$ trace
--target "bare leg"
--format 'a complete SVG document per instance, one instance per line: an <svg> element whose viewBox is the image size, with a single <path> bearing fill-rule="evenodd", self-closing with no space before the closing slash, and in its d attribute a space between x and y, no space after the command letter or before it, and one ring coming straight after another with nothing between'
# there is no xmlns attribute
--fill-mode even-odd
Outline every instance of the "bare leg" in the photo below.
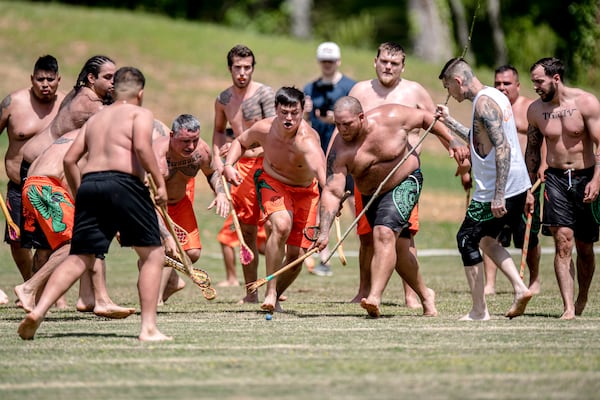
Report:
<svg viewBox="0 0 600 400"><path fill-rule="evenodd" d="M254 255L253 261L247 265L242 265L244 276L246 286L250 283L255 282L258 278L258 259L259 255L257 247L257 231L258 227L254 225L250 225L241 223L241 227L246 243ZM258 296L257 292L251 293L247 288L245 297L239 302L240 304L247 303L258 303Z"/></svg>
<svg viewBox="0 0 600 400"><path fill-rule="evenodd" d="M575 315L580 316L584 310L587 302L589 289L595 270L595 257L593 249L593 243L584 243L578 240L575 241L577 252L577 278L579 290L576 302L575 303Z"/></svg>
<svg viewBox="0 0 600 400"><path fill-rule="evenodd" d="M113 319L118 319L125 318L136 312L135 308L128 308L119 306L114 303L108 294L106 286L106 267L104 259L95 258L93 269L90 274L92 286L94 303L93 311L95 315Z"/></svg>
<svg viewBox="0 0 600 400"><path fill-rule="evenodd" d="M490 318L484 294L483 263L472 266L464 266L467 280L471 293L473 305L471 311L466 315L459 319L461 320L469 321L478 320L489 320Z"/></svg>
<svg viewBox="0 0 600 400"><path fill-rule="evenodd" d="M20 301L24 311L31 312L35 306L37 294L41 293L46 283L53 272L66 258L70 249L70 244L65 244L54 251L51 255L48 260L32 277L22 284L15 287L14 292Z"/></svg>
<svg viewBox="0 0 600 400"><path fill-rule="evenodd" d="M513 318L523 314L527 304L532 297L531 293L520 277L513 260L507 250L498 243L495 239L488 237L483 237L480 244L484 250L490 257L498 267L509 280L513 287L514 293L514 300L512 305L505 315L506 317Z"/></svg>
<svg viewBox="0 0 600 400"><path fill-rule="evenodd" d="M163 268L162 275L162 279L166 279L166 284L164 288L163 288L161 283L161 289L159 292L159 305L164 304L172 295L185 288L186 284L185 282L173 268ZM171 269L171 272L165 276L166 271L164 269Z"/></svg>
<svg viewBox="0 0 600 400"><path fill-rule="evenodd" d="M550 228L553 234L555 245L555 252L554 265L555 273L563 302L564 310L561 319L572 319L575 317L574 294L574 267L572 257L572 251L574 244L573 230L565 227L559 227L557 228Z"/></svg>
<svg viewBox="0 0 600 400"><path fill-rule="evenodd" d="M534 296L540 293L541 283L539 273L539 268L541 257L541 246L538 242L538 245L530 250L529 248L526 260L529 271L529 289Z"/></svg>
<svg viewBox="0 0 600 400"><path fill-rule="evenodd" d="M156 341L171 340L172 338L161 333L158 329L156 324L157 312L157 304L160 286L160 280L165 256L163 247L155 246L157 247L134 247L141 261L138 282L138 289L141 308L141 328L139 338L142 341Z"/></svg>
<svg viewBox="0 0 600 400"><path fill-rule="evenodd" d="M50 308L57 300L61 296L81 277L86 268L92 268L94 257L93 255L71 255L66 258L64 262L58 266L48 280L44 291L35 307L19 325L18 332L21 338L25 340L32 340L39 326Z"/></svg>
<svg viewBox="0 0 600 400"><path fill-rule="evenodd" d="M382 296L396 265L396 246L397 234L387 227L381 226L376 226L373 230L373 237L374 251L371 266L371 289L367 298L361 299L361 307L367 310L368 315L375 318L380 317L380 307Z"/></svg>
<svg viewBox="0 0 600 400"><path fill-rule="evenodd" d="M76 309L81 312L93 312L95 304L93 284L92 281L92 274L87 269L82 275L79 281L79 297L76 305Z"/></svg>
<svg viewBox="0 0 600 400"><path fill-rule="evenodd" d="M9 301L9 299L5 292L0 289L0 305L7 304Z"/></svg>
<svg viewBox="0 0 600 400"><path fill-rule="evenodd" d="M371 231L370 233L363 235L359 235L360 244L359 253L359 285L358 292L351 301L353 303L359 303L361 299L367 297L371 289L371 262L373 255L373 236Z"/></svg>
<svg viewBox="0 0 600 400"><path fill-rule="evenodd" d="M405 303L407 307L412 309L421 307L417 294L403 278L402 280L405 297ZM416 260L417 255L417 251L416 246L414 240L414 235L411 234L409 250Z"/></svg>
<svg viewBox="0 0 600 400"><path fill-rule="evenodd" d="M411 250L411 241L404 238L398 238L396 242L396 255L397 255L395 268L402 278L405 285L410 288L416 298L417 295L423 305L423 316L438 316L435 304L435 292L426 286L419 270L419 265L416 256ZM414 300L419 304L419 300Z"/></svg>
<svg viewBox="0 0 600 400"><path fill-rule="evenodd" d="M483 262L485 275L485 279L484 294L487 295L496 295L495 285L497 272L497 268L492 259L483 251Z"/></svg>
<svg viewBox="0 0 600 400"><path fill-rule="evenodd" d="M237 276L236 267L236 254L234 248L225 244L221 243L221 247L222 251L225 268L226 275L226 279L223 281L218 283L217 286L222 287L240 286Z"/></svg>
<svg viewBox="0 0 600 400"><path fill-rule="evenodd" d="M10 248L12 257L24 281L30 279L33 273L33 254L30 249L22 248L20 242L14 242L10 241Z"/></svg>
<svg viewBox="0 0 600 400"><path fill-rule="evenodd" d="M285 243L290 233L292 225L292 219L290 213L286 211L280 211L274 213L269 216L269 220L271 223L271 231L266 242L265 255L266 271L267 275L271 275L282 267L282 261L285 254ZM285 282L291 278L286 278L284 273L268 282L264 301L260 308L268 312L281 311L278 296L278 280L283 278ZM302 268L298 266L299 271Z"/></svg>

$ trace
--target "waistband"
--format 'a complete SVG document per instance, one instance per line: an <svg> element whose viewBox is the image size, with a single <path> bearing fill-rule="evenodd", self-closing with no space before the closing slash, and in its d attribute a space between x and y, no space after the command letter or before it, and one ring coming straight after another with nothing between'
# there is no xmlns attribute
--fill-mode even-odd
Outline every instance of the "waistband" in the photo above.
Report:
<svg viewBox="0 0 600 400"><path fill-rule="evenodd" d="M559 168L549 167L545 170L546 173L550 173L557 176L562 175L572 177L587 176L585 177L593 176L594 172L595 166L594 166L583 169L563 169Z"/></svg>

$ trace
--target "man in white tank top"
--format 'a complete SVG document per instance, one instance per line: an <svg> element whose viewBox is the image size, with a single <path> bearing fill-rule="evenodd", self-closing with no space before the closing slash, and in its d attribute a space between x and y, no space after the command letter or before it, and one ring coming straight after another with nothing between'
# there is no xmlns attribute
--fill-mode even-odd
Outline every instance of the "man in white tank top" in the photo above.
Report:
<svg viewBox="0 0 600 400"><path fill-rule="evenodd" d="M523 314L532 294L523 282L509 253L495 239L502 228L506 225L516 230L524 208L527 191L531 185L520 148L512 108L506 96L496 89L484 86L474 75L472 69L463 58L454 58L447 62L439 77L450 95L460 102L466 99L473 103L472 126L470 130L451 117L445 105L438 105L437 115L443 123L470 144L472 168L475 190L464 220L457 236L458 247L462 258L468 283L471 291L473 304L471 311L461 319L466 320L488 320L490 317L484 295L483 261L479 247L492 258L513 285L515 295L513 304L504 316L512 318Z"/></svg>

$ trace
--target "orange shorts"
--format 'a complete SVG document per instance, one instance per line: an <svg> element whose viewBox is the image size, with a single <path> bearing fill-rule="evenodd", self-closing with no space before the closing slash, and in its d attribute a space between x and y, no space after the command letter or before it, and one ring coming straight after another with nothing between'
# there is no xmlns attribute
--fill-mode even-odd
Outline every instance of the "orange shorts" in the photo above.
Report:
<svg viewBox="0 0 600 400"><path fill-rule="evenodd" d="M217 239L220 243L230 247L234 247L239 246L240 243L237 235L231 214L230 214L223 224L223 226L217 235ZM266 240L266 232L263 225L259 225L257 232L257 246L259 249L265 244Z"/></svg>
<svg viewBox="0 0 600 400"><path fill-rule="evenodd" d="M196 249L202 249L198 227L195 215L193 209L193 204L189 197L187 196L176 204L168 205L168 214L176 225L175 230L182 246L183 250Z"/></svg>
<svg viewBox="0 0 600 400"><path fill-rule="evenodd" d="M265 220L273 213L280 211L287 211L291 213L293 218L291 231L286 242L289 245L307 248L313 243L305 238L303 233L305 228L315 225L317 216L319 196L318 186L315 179L310 186L306 187L291 186L280 182L262 171L256 178L256 185L258 189L258 194L259 204Z"/></svg>
<svg viewBox="0 0 600 400"><path fill-rule="evenodd" d="M73 232L75 207L74 202L70 194L62 185L60 180L52 177L40 176L33 176L27 178L23 187L23 195L22 200L24 219L25 219L24 228L27 232L34 232L36 228L36 221L41 229L52 250L54 250L66 242L71 240Z"/></svg>
<svg viewBox="0 0 600 400"><path fill-rule="evenodd" d="M409 218L409 222L410 224L409 229L410 235L415 236L418 232L420 227L419 223L418 212L418 202L413 209ZM365 215L363 215L359 220L357 227L357 235L363 235L368 234L373 231ZM363 205L362 196L355 184L355 189L354 193L355 199L355 210L357 216L363 209Z"/></svg>
<svg viewBox="0 0 600 400"><path fill-rule="evenodd" d="M263 167L263 157L254 158L242 157L235 166L242 178L242 183L238 186L231 185L231 194L233 202L239 221L242 223L250 225L259 225L260 217L260 212L257 200L254 178L256 171Z"/></svg>
<svg viewBox="0 0 600 400"><path fill-rule="evenodd" d="M192 204L193 204L195 196L195 177L191 177L187 183L186 186L186 195L190 200Z"/></svg>

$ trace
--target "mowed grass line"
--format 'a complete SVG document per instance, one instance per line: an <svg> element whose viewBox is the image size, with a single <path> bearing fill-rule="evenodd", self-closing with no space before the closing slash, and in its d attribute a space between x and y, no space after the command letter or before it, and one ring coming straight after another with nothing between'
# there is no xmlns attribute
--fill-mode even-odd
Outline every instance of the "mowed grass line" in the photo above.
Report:
<svg viewBox="0 0 600 400"><path fill-rule="evenodd" d="M16 336L16 328L23 315L23 311L11 305L0 308L0 398L98 399L199 398L249 399L268 398L297 399L362 399L369 398L394 399L409 396L420 398L576 399L595 398L600 388L600 309L597 285L593 285L589 304L584 316L570 322L558 320L562 306L548 255L543 255L542 293L531 301L525 316L510 320L502 316L513 300L505 277L498 276L498 294L488 299L492 320L484 323L467 323L456 320L470 308L470 298L459 257L422 257L420 261L425 281L437 292L438 318L421 318L421 311L404 308L400 280L394 275L386 291L380 320L369 319L358 305L347 303L357 288L357 259L350 256L348 267L341 267L334 259L334 277L317 278L304 271L288 292L289 298L283 305L287 312L267 321L256 305L237 305L242 288L219 288L217 299L211 302L203 300L198 289L190 285L160 308L158 322L160 329L176 338L172 343L144 344L138 342L139 314L117 322L71 311L54 311L42 325L34 342L23 342ZM111 296L120 304L138 307L135 287L136 275L133 251L112 246L108 259L108 283ZM220 260L207 260L204 266L215 281L224 277ZM0 274L0 279L16 281L4 268ZM69 304L74 304L76 291L68 292Z"/></svg>

